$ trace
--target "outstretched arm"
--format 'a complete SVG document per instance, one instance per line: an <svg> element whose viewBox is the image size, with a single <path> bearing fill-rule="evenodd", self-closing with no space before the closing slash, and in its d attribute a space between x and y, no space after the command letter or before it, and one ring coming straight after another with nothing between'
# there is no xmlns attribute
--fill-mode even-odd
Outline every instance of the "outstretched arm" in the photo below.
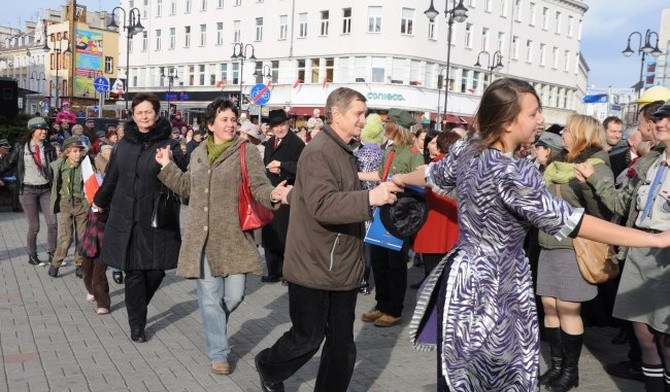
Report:
<svg viewBox="0 0 670 392"><path fill-rule="evenodd" d="M622 226L585 214L582 221L577 234L580 237L603 243L614 245L630 247L642 247L657 248L670 247L670 231L655 234L632 228Z"/></svg>

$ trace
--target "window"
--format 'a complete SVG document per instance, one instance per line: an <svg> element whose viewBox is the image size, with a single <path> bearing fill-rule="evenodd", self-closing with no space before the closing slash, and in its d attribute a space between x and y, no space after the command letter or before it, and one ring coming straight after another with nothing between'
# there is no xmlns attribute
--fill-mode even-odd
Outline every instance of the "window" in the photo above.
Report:
<svg viewBox="0 0 670 392"><path fill-rule="evenodd" d="M573 35L574 29L574 20L573 16L568 16L568 20L567 33L568 37L570 37L570 39Z"/></svg>
<svg viewBox="0 0 670 392"><path fill-rule="evenodd" d="M414 9L408 8L402 8L401 19L401 34L408 35L413 35L413 27Z"/></svg>
<svg viewBox="0 0 670 392"><path fill-rule="evenodd" d="M325 10L327 11L321 11L320 16L321 14L320 35L322 36L326 36L328 35L329 27L329 11Z"/></svg>
<svg viewBox="0 0 670 392"><path fill-rule="evenodd" d="M235 0L234 6L241 6L241 0Z"/></svg>
<svg viewBox="0 0 670 392"><path fill-rule="evenodd" d="M468 87L469 71L465 69L463 71L462 69L461 81L461 85L460 92L464 93L466 92Z"/></svg>
<svg viewBox="0 0 670 392"><path fill-rule="evenodd" d="M236 62L232 64L232 83L234 84L238 84L240 79L240 75L239 62Z"/></svg>
<svg viewBox="0 0 670 392"><path fill-rule="evenodd" d="M519 37L517 36L513 36L512 43L512 59L517 60L518 60L519 50Z"/></svg>
<svg viewBox="0 0 670 392"><path fill-rule="evenodd" d="M578 23L578 28L577 39L580 40L581 40L582 30L582 20L580 19Z"/></svg>
<svg viewBox="0 0 670 392"><path fill-rule="evenodd" d="M236 43L240 43L241 39L240 20L236 20L234 21L233 22L233 42Z"/></svg>
<svg viewBox="0 0 670 392"><path fill-rule="evenodd" d="M307 30L308 14L306 13L300 13L299 16L299 31L298 38L303 38L307 37Z"/></svg>
<svg viewBox="0 0 670 392"><path fill-rule="evenodd" d="M144 19L148 18L149 12L149 0L145 0L143 1L142 18Z"/></svg>
<svg viewBox="0 0 670 392"><path fill-rule="evenodd" d="M185 0L185 13L190 13L191 11L191 0Z"/></svg>
<svg viewBox="0 0 670 392"><path fill-rule="evenodd" d="M532 40L527 40L526 43L526 62L531 63L532 61L532 52L533 44Z"/></svg>
<svg viewBox="0 0 670 392"><path fill-rule="evenodd" d="M105 59L104 68L104 72L107 73L113 73L114 63L114 58L110 56L106 56Z"/></svg>
<svg viewBox="0 0 670 392"><path fill-rule="evenodd" d="M217 3L217 8L224 8L224 0L218 0Z"/></svg>
<svg viewBox="0 0 670 392"><path fill-rule="evenodd" d="M355 65L355 71L354 80L359 81L355 79L362 79L364 82L368 76L367 73L367 69L366 58L364 57L355 57L354 61Z"/></svg>
<svg viewBox="0 0 670 392"><path fill-rule="evenodd" d="M552 67L555 69L558 68L559 56L559 52L558 47L553 47L552 52L553 59L553 63Z"/></svg>
<svg viewBox="0 0 670 392"><path fill-rule="evenodd" d="M505 52L505 46L506 34L503 32L499 32L498 35L498 47L497 47L500 52L503 53Z"/></svg>
<svg viewBox="0 0 670 392"><path fill-rule="evenodd" d="M315 83L313 84L319 83L319 60L318 58L316 59L311 59L310 61L311 79L311 83Z"/></svg>
<svg viewBox="0 0 670 392"><path fill-rule="evenodd" d="M428 25L428 39L431 40L435 40L435 21L433 20L429 20Z"/></svg>
<svg viewBox="0 0 670 392"><path fill-rule="evenodd" d="M345 34L350 34L351 32L351 24L352 12L351 8L344 8L342 9L343 21L343 28L342 33Z"/></svg>
<svg viewBox="0 0 670 392"><path fill-rule="evenodd" d="M549 12L547 7L543 7L542 12L542 28L545 30L549 29L548 28L548 14Z"/></svg>
<svg viewBox="0 0 670 392"><path fill-rule="evenodd" d="M392 58L392 66L391 83L395 83L400 84L404 83L405 79L405 71L407 63L404 58Z"/></svg>
<svg viewBox="0 0 670 392"><path fill-rule="evenodd" d="M155 32L155 49L153 50L160 51L161 49L161 29L156 29Z"/></svg>
<svg viewBox="0 0 670 392"><path fill-rule="evenodd" d="M567 71L571 70L570 69L570 52L569 50L565 50L564 66L564 70Z"/></svg>
<svg viewBox="0 0 670 392"><path fill-rule="evenodd" d="M220 78L221 84L222 86L226 84L227 84L228 78L228 64L224 63L223 63L219 65L220 73Z"/></svg>
<svg viewBox="0 0 670 392"><path fill-rule="evenodd" d="M540 56L539 63L540 61L540 66L545 66L546 62L546 45L542 43L540 45Z"/></svg>
<svg viewBox="0 0 670 392"><path fill-rule="evenodd" d="M536 22L536 4L533 2L531 2L529 8L529 20L530 18L529 24L530 26L534 26Z"/></svg>
<svg viewBox="0 0 670 392"><path fill-rule="evenodd" d="M170 5L170 15L175 15L177 9L176 0L171 0Z"/></svg>
<svg viewBox="0 0 670 392"><path fill-rule="evenodd" d="M205 46L206 44L206 38L207 34L206 29L206 24L200 24L200 38L199 45L201 46Z"/></svg>
<svg viewBox="0 0 670 392"><path fill-rule="evenodd" d="M486 0L485 5L485 11L489 13L491 13L493 8L492 3L494 1L490 0Z"/></svg>
<svg viewBox="0 0 670 392"><path fill-rule="evenodd" d="M325 61L325 68L326 76L325 74L326 81L331 82L334 80L334 58L326 58Z"/></svg>
<svg viewBox="0 0 670 392"><path fill-rule="evenodd" d="M188 85L192 86L195 82L195 77L194 72L195 74L194 66L190 65L188 69Z"/></svg>
<svg viewBox="0 0 670 392"><path fill-rule="evenodd" d="M148 47L148 33L145 29L142 33L142 52L147 51Z"/></svg>
<svg viewBox="0 0 670 392"><path fill-rule="evenodd" d="M255 36L255 40L258 41L262 41L263 37L263 17L257 17L256 19Z"/></svg>
<svg viewBox="0 0 670 392"><path fill-rule="evenodd" d="M436 85L433 85L434 79L433 81L434 75L433 77L434 65L432 64L426 64L425 71L424 83L425 87L433 88Z"/></svg>
<svg viewBox="0 0 670 392"><path fill-rule="evenodd" d="M272 82L274 83L278 81L279 71L279 61L275 61L277 60L271 62L270 70L272 78Z"/></svg>
<svg viewBox="0 0 670 392"><path fill-rule="evenodd" d="M368 33L380 33L382 26L382 6L368 6Z"/></svg>
<svg viewBox="0 0 670 392"><path fill-rule="evenodd" d="M501 2L501 10L500 12L501 16L506 18L508 10L507 11L508 5L508 0L500 0Z"/></svg>
<svg viewBox="0 0 670 392"><path fill-rule="evenodd" d="M190 48L190 40L191 26L185 26L184 29L184 47L188 48L189 46Z"/></svg>
<svg viewBox="0 0 670 392"><path fill-rule="evenodd" d="M223 22L217 22L216 27L217 25L216 41L216 45L222 45L223 43L223 33L224 35L223 28Z"/></svg>
<svg viewBox="0 0 670 392"><path fill-rule="evenodd" d="M474 0L469 0L468 5L470 7L475 7L475 5L476 1Z"/></svg>
<svg viewBox="0 0 670 392"><path fill-rule="evenodd" d="M479 84L480 80L480 76L481 72L479 71L473 71L472 89L472 93L473 92L477 91Z"/></svg>
<svg viewBox="0 0 670 392"><path fill-rule="evenodd" d="M161 17L162 15L162 0L156 0L156 17Z"/></svg>
<svg viewBox="0 0 670 392"><path fill-rule="evenodd" d="M170 28L169 47L170 50L174 50L175 49L176 41L176 28Z"/></svg>
<svg viewBox="0 0 670 392"><path fill-rule="evenodd" d="M305 64L306 62L303 58L302 60L298 60L297 63L298 78L300 81L304 81L305 79Z"/></svg>
<svg viewBox="0 0 670 392"><path fill-rule="evenodd" d="M488 51L489 45L489 29L487 28L483 28L482 31L482 43L481 50Z"/></svg>
<svg viewBox="0 0 670 392"><path fill-rule="evenodd" d="M288 20L288 16L286 15L280 15L279 20L280 18L279 25L279 40L286 40L287 38L288 24L287 26Z"/></svg>
<svg viewBox="0 0 670 392"><path fill-rule="evenodd" d="M556 34L560 34L561 30L561 17L562 15L560 11L556 11L556 21L555 32Z"/></svg>
<svg viewBox="0 0 670 392"><path fill-rule="evenodd" d="M410 69L409 82L410 84L414 84L417 82L421 83L420 76L420 67L421 63L419 61L413 60L412 60L410 64Z"/></svg>
<svg viewBox="0 0 670 392"><path fill-rule="evenodd" d="M522 17L521 0L514 0L514 20L520 22Z"/></svg>
<svg viewBox="0 0 670 392"><path fill-rule="evenodd" d="M472 29L473 25L470 23L466 23L465 30L465 47L468 48L472 48Z"/></svg>
<svg viewBox="0 0 670 392"><path fill-rule="evenodd" d="M199 77L199 85L204 85L205 79L205 66L203 65L199 65L198 69Z"/></svg>
<svg viewBox="0 0 670 392"><path fill-rule="evenodd" d="M385 82L384 77L385 79L385 63L386 57L372 57L372 69L371 67L372 74L371 76L372 82L381 83Z"/></svg>
<svg viewBox="0 0 670 392"><path fill-rule="evenodd" d="M207 9L207 0L201 0L201 6L200 11L206 11Z"/></svg>

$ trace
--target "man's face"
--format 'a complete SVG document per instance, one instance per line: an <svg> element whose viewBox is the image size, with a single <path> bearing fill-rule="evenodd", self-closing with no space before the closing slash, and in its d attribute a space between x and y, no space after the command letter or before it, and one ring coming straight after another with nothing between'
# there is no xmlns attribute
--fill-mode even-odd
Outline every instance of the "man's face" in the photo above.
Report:
<svg viewBox="0 0 670 392"><path fill-rule="evenodd" d="M9 148L5 146L0 146L0 155L4 156L9 154Z"/></svg>
<svg viewBox="0 0 670 392"><path fill-rule="evenodd" d="M365 115L367 108L365 103L359 100L355 100L350 103L347 109L343 111L336 107L332 108L333 116L333 129L342 137L345 142L349 142L352 138L359 137L362 129L365 125L366 122Z"/></svg>
<svg viewBox="0 0 670 392"><path fill-rule="evenodd" d="M87 121L85 124L88 129L94 129L94 122L91 121Z"/></svg>
<svg viewBox="0 0 670 392"><path fill-rule="evenodd" d="M613 147L621 141L623 129L623 125L624 124L612 121L609 122L605 131L606 141L608 145Z"/></svg>
<svg viewBox="0 0 670 392"><path fill-rule="evenodd" d="M655 124L653 120L645 118L644 116L640 116L640 123L638 127L638 131L639 131L643 142L644 141L654 142L655 138L653 133L655 128Z"/></svg>
<svg viewBox="0 0 670 392"><path fill-rule="evenodd" d="M272 126L272 131L274 135L278 138L284 138L287 134L289 130L289 122L287 121L282 122L282 123Z"/></svg>
<svg viewBox="0 0 670 392"><path fill-rule="evenodd" d="M63 121L62 123L61 121L61 128L65 130L69 129L69 123L67 121Z"/></svg>

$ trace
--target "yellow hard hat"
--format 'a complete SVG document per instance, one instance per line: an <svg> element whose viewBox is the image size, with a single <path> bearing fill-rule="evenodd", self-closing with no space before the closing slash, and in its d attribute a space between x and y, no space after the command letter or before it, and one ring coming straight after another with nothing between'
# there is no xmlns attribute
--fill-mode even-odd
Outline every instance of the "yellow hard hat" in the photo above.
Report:
<svg viewBox="0 0 670 392"><path fill-rule="evenodd" d="M668 101L670 98L670 89L666 87L656 85L658 86L653 86L644 91L644 92L637 101L638 104L645 105L657 101Z"/></svg>

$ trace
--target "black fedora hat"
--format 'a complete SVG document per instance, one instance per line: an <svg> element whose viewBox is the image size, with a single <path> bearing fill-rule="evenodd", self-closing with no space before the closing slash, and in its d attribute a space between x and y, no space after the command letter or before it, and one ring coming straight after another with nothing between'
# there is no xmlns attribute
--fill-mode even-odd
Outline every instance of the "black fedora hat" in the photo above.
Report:
<svg viewBox="0 0 670 392"><path fill-rule="evenodd" d="M268 115L267 122L271 127L280 124L289 120L290 118L284 109L277 109L275 110L271 110Z"/></svg>

